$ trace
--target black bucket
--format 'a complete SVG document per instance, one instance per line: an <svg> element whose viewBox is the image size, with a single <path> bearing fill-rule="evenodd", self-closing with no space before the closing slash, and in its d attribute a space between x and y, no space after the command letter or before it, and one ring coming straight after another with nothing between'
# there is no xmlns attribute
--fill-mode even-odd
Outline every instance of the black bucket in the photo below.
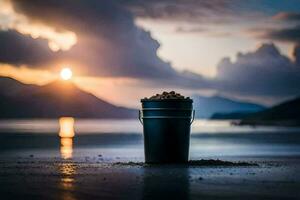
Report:
<svg viewBox="0 0 300 200"><path fill-rule="evenodd" d="M193 102L191 99L146 100L142 99L142 109L140 112L139 119L143 125L145 158L146 163L183 163L188 161L189 153L190 127L194 119Z"/></svg>

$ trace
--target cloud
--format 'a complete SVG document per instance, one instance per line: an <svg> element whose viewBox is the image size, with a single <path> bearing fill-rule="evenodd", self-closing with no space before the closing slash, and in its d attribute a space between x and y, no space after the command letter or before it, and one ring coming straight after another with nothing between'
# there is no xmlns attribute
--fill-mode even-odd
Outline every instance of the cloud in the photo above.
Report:
<svg viewBox="0 0 300 200"><path fill-rule="evenodd" d="M148 18L155 19L178 22L180 21L192 23L210 23L219 24L236 22L240 21L245 18L250 18L257 17L259 13L249 12L245 12L244 5L244 1L234 0L225 1L221 0L200 1L190 0L153 0L149 1L143 0L119 0L120 3L125 6L136 16L142 18Z"/></svg>
<svg viewBox="0 0 300 200"><path fill-rule="evenodd" d="M296 25L296 26L285 28L280 28L263 30L259 37L262 38L269 39L286 42L292 42L299 43L300 41L300 25Z"/></svg>
<svg viewBox="0 0 300 200"><path fill-rule="evenodd" d="M272 44L264 44L255 51L243 54L244 53L238 53L235 63L228 58L224 58L218 65L218 69L216 79L214 80L215 86L219 91L223 91L240 95L257 96L271 96L275 97L300 95L300 67L298 66L288 58L280 53L276 46ZM299 56L298 51L296 56Z"/></svg>
<svg viewBox="0 0 300 200"><path fill-rule="evenodd" d="M64 1L56 0L51 0L47 1L41 0L21 1L23 0L12 0L13 8L17 14L26 17L26 21L32 24L37 24L49 27L58 32L62 30L68 30L75 33L77 37L77 42L67 51L57 53L60 55L52 57L53 63L70 62L83 74L95 76L115 76L141 78L163 79L168 78L176 78L181 75L171 67L169 63L163 61L157 55L157 51L160 46L158 42L151 37L151 34L136 26L132 14L121 6L111 1L99 1L93 0L87 1L74 1L68 0ZM11 49L14 47L10 47L6 54L15 54L16 59L5 59L8 57L2 57L2 62L7 62L13 64L33 64L40 63L41 54L38 58L34 56L30 58L30 62L21 55L25 52L15 53L19 49ZM30 40L32 50L39 52L41 46L33 44L35 40L32 41L25 35L23 39L16 40L13 44L22 46L24 43L17 44L19 41ZM49 52L44 52L44 46L39 54L45 53L47 59ZM8 42L4 45L10 46ZM19 39L23 35L18 35ZM1 48L7 48L2 45ZM21 61L15 63L15 60ZM11 32L6 34L12 34ZM48 41L52 38L48 38ZM39 44L39 40L36 40Z"/></svg>
<svg viewBox="0 0 300 200"><path fill-rule="evenodd" d="M33 39L32 37L24 35L15 31L0 31L0 62L5 63L12 63L16 65L32 65L30 66L42 65L50 61L56 57L56 54L50 50L47 44L47 41L43 39Z"/></svg>
<svg viewBox="0 0 300 200"><path fill-rule="evenodd" d="M300 13L292 12L281 12L273 16L273 19L277 20L292 21L300 21Z"/></svg>
<svg viewBox="0 0 300 200"><path fill-rule="evenodd" d="M39 68L47 67L50 69L61 63L72 63L72 67L77 67L82 75L109 77L127 77L142 80L144 84L159 88L166 86L177 88L186 88L198 91L202 89L213 90L220 93L238 95L278 97L283 96L296 95L300 94L299 47L295 48L295 63L280 53L273 44L265 44L255 51L243 54L239 53L235 62L226 57L219 63L216 78L206 78L191 72L177 72L169 63L164 61L157 56L157 51L160 46L159 42L152 38L150 33L136 26L134 22L134 15L124 7L130 6L132 10L135 5L142 4L135 8L144 9L144 16L161 17L166 12L166 17L180 15L189 17L198 16L200 21L201 16L229 14L225 0L221 4L208 3L216 1L196 1L195 5L190 0L186 5L178 0L174 2L170 0L161 2L157 1L130 1L111 1L105 0L101 1L93 0L88 1L58 0L33 0L29 1L19 0L12 1L16 13L25 16L29 24L37 24L50 27L58 33L66 30L76 34L77 39L76 44L72 45L68 51L61 50L54 52L48 46L52 38L44 37L32 38L31 34L21 34L18 30L0 31L0 62ZM299 41L294 33L287 29L277 31L289 31L284 33L272 30L265 36L278 40ZM157 13L156 6L162 6L163 12ZM188 9L196 9L188 13Z"/></svg>
<svg viewBox="0 0 300 200"><path fill-rule="evenodd" d="M300 67L300 44L297 44L294 49L293 54L295 61L296 66Z"/></svg>
<svg viewBox="0 0 300 200"><path fill-rule="evenodd" d="M212 30L208 28L194 26L190 27L182 26L180 26L175 29L175 32L181 34L181 33L186 34L196 34L201 33L203 35L210 37L226 37L233 36L233 34L229 32L219 30L213 29L215 30Z"/></svg>
<svg viewBox="0 0 300 200"><path fill-rule="evenodd" d="M160 45L157 41L153 39L150 33L138 27L134 23L134 19L131 13L118 5L110 1L100 1L92 0L87 3L82 1L63 1L55 0L45 1L41 0L23 1L14 0L13 3L15 11L20 14L25 16L29 22L36 23L52 27L56 30L70 30L76 34L78 38L76 44L67 51L60 51L54 52L47 48L47 39L34 39L27 35L23 35L15 31L3 31L3 34L11 36L0 48L5 49L7 56L0 56L0 62L18 65L27 65L28 67L53 69L62 63L70 66L81 75L97 76L104 77L126 77L140 79L152 86L158 85L163 86L167 85L172 86L177 85L182 88L193 87L201 88L208 87L206 79L200 75L193 75L176 71L169 63L162 60L157 56L157 51ZM30 48L29 54L26 54L26 48Z"/></svg>
<svg viewBox="0 0 300 200"><path fill-rule="evenodd" d="M29 35L33 38L38 38L47 39L49 48L54 51L63 50L67 50L71 48L75 44L77 39L76 35L72 32L64 29L58 30L50 26L36 22L30 21L23 15L14 11L12 3L8 0L0 0L0 29L5 30L15 30L22 34Z"/></svg>
<svg viewBox="0 0 300 200"><path fill-rule="evenodd" d="M177 27L175 31L175 32L180 33L197 33L206 32L207 30L201 27L193 27L189 28L180 26L181 27Z"/></svg>
<svg viewBox="0 0 300 200"><path fill-rule="evenodd" d="M300 13L292 12L280 12L272 17L272 23L277 22L275 23L280 23L276 26L271 28L253 28L247 31L251 34L258 38L274 40L273 41L289 42L296 43L300 43Z"/></svg>
<svg viewBox="0 0 300 200"><path fill-rule="evenodd" d="M195 19L195 17L198 19L207 15L211 16L213 11L217 11L223 13L227 11L228 3L221 1L216 2L215 0L209 1L195 1L189 0L185 1L179 0L165 0L161 1L157 0L151 1L144 1L132 0L130 1L123 1L137 16L144 17L156 18L165 19Z"/></svg>

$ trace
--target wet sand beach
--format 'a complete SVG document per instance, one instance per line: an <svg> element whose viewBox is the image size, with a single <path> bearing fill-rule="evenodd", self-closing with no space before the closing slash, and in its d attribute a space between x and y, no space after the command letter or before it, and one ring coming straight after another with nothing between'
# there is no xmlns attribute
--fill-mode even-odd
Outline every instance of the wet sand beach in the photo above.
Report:
<svg viewBox="0 0 300 200"><path fill-rule="evenodd" d="M190 153L190 163L178 165L152 165L144 164L143 139L142 134L129 129L136 124L125 123L128 133L121 132L119 127L115 125L123 122L111 123L109 127L107 121L85 122L75 128L75 137L59 137L57 128L51 126L52 121L42 126L40 122L13 122L11 130L6 124L0 131L0 191L1 199L62 199L66 200L93 199L243 199L299 199L300 193L300 137L298 129L269 128L251 127L239 128L220 125L205 127L200 123L202 130L197 129L198 122L196 122L191 136ZM106 129L113 131L116 126L115 132L106 133Z"/></svg>
<svg viewBox="0 0 300 200"><path fill-rule="evenodd" d="M138 163L133 163L129 164L125 162L116 163L116 161L108 162L98 157L85 157L80 159L70 160L65 160L58 158L37 158L30 155L27 157L21 157L14 159L6 159L2 158L0 162L0 177L1 199L120 199L197 199L201 198L210 199L238 199L242 198L251 199L299 199L300 175L299 171L300 167L299 157L281 158L282 157L264 158L226 158L226 160L250 160L258 164L258 166L244 166L216 165L207 163L206 165L142 165Z"/></svg>

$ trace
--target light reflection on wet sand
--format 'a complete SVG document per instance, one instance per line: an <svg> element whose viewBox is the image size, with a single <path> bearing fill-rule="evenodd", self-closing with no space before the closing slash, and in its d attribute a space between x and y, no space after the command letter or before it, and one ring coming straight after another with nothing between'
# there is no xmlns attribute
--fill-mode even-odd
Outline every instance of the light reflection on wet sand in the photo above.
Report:
<svg viewBox="0 0 300 200"><path fill-rule="evenodd" d="M71 138L61 138L60 141L61 144L60 149L61 157L64 159L71 159L73 155L73 139Z"/></svg>
<svg viewBox="0 0 300 200"><path fill-rule="evenodd" d="M71 162L64 162L60 164L59 165L59 170L61 174L60 182L59 183L59 188L63 189L62 190L62 199L65 200L76 200L76 199L73 193L75 190L75 185L74 187L75 180L74 176L76 173L76 165Z"/></svg>
<svg viewBox="0 0 300 200"><path fill-rule="evenodd" d="M73 137L75 136L74 125L74 118L70 117L63 117L59 119L60 130L58 134L60 137L60 149L61 157L67 161L63 161L60 165L59 163L59 170L61 174L61 178L59 183L59 187L63 190L62 196L61 196L63 200L76 200L73 193L75 189L74 188L74 183L75 181L74 176L76 173L76 167L74 163L70 160L68 159L72 159L73 155Z"/></svg>

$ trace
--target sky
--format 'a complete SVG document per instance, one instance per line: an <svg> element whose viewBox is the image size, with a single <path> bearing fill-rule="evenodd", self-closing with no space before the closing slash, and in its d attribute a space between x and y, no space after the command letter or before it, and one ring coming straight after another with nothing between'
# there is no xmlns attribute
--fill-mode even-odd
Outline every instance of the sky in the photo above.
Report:
<svg viewBox="0 0 300 200"><path fill-rule="evenodd" d="M61 68L68 67L72 69L74 76L72 80L80 88L114 104L133 107L139 107L139 99L167 90L175 90L186 95L217 95L269 105L275 104L300 95L300 0L212 0L208 1L192 0L104 0L100 1L94 0L79 1L69 0L0 0L0 75L14 78L22 82L40 85L46 84L57 79Z"/></svg>

